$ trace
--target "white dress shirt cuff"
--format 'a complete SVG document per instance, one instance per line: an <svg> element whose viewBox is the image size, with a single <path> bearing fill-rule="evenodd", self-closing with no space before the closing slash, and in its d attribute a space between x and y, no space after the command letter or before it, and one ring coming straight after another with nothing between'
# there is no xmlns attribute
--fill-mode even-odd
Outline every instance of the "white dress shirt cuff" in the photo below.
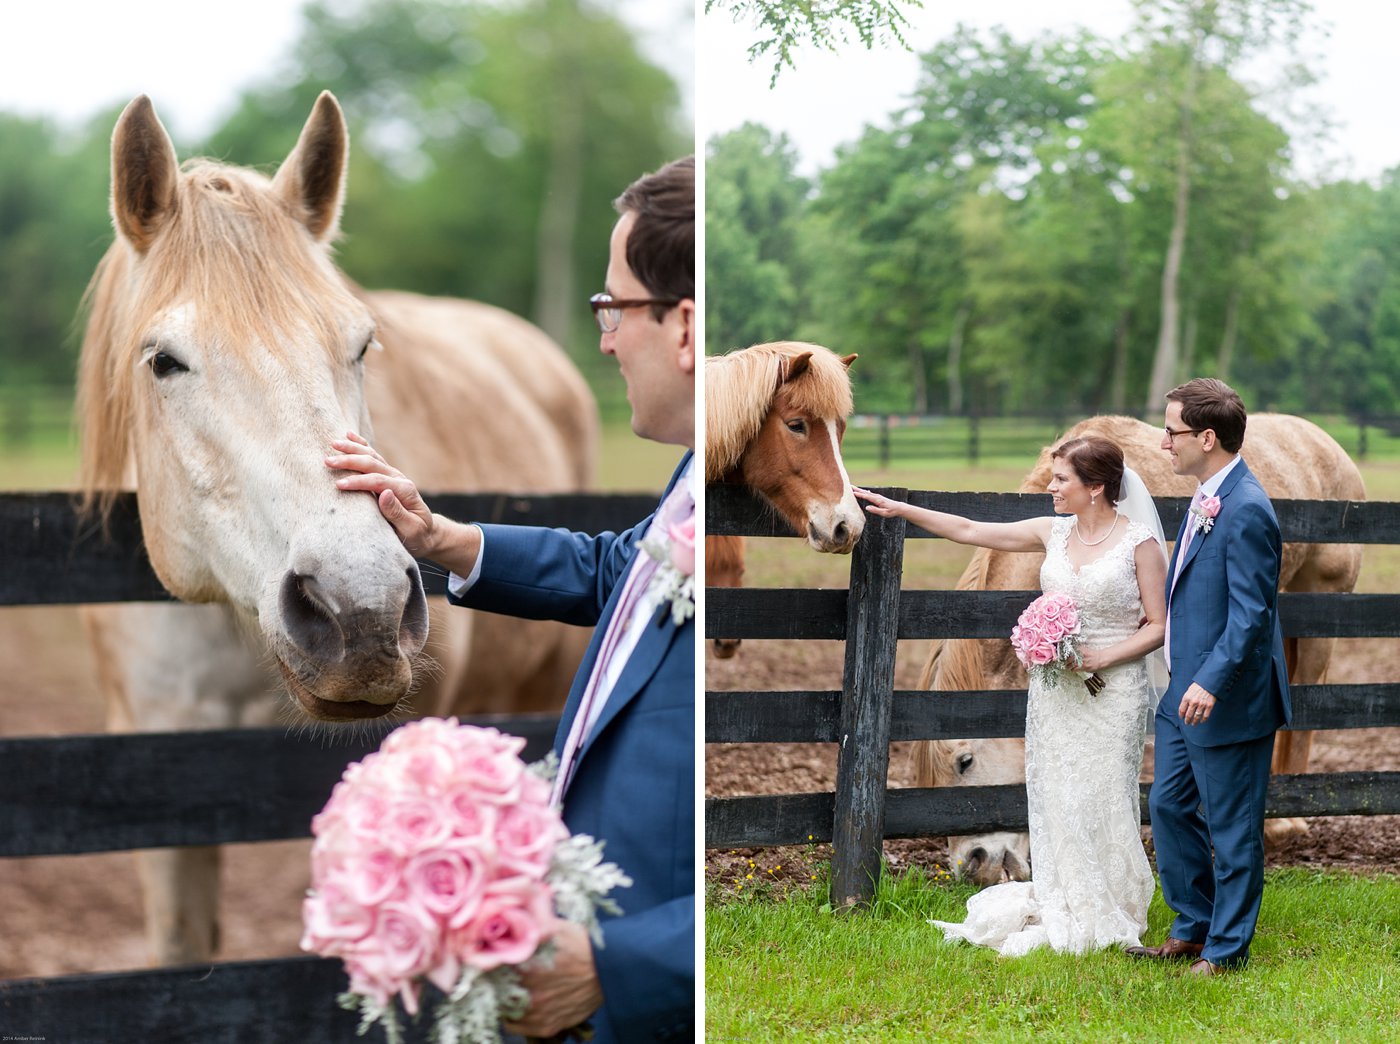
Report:
<svg viewBox="0 0 1400 1044"><path fill-rule="evenodd" d="M447 584L448 590L453 596L460 597L474 586L480 577L485 548L485 537L484 532L479 525L475 525L479 534L479 548L473 568L467 577L463 578L454 572L449 574Z"/></svg>

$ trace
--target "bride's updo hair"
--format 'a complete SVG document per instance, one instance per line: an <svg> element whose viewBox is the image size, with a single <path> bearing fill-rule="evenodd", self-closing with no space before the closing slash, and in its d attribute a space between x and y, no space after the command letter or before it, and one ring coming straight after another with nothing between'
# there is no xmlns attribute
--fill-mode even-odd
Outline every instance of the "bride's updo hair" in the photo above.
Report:
<svg viewBox="0 0 1400 1044"><path fill-rule="evenodd" d="M1087 485L1103 484L1104 494L1109 503L1116 505L1121 495L1121 487L1124 471L1124 458L1121 448L1112 440L1096 435L1088 435L1068 439L1052 451L1052 459L1061 459L1067 462L1081 482Z"/></svg>

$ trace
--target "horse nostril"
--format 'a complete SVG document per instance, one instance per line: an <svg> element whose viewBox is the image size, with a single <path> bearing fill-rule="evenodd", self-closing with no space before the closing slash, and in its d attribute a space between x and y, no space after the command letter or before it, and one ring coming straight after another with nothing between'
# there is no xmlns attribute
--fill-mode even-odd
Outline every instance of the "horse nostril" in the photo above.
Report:
<svg viewBox="0 0 1400 1044"><path fill-rule="evenodd" d="M978 872L987 858L987 853L985 849L980 847L973 849L969 854L965 866L964 873L969 876L974 875Z"/></svg>
<svg viewBox="0 0 1400 1044"><path fill-rule="evenodd" d="M326 662L341 659L346 642L336 618L336 607L325 600L313 575L303 575L290 570L284 578L279 595L279 606L288 638L299 651L316 660Z"/></svg>
<svg viewBox="0 0 1400 1044"><path fill-rule="evenodd" d="M849 527L845 521L840 521L836 526L833 533L833 542L839 546L843 546L850 542L850 531Z"/></svg>
<svg viewBox="0 0 1400 1044"><path fill-rule="evenodd" d="M408 569L409 591L399 628L399 641L401 649L411 656L421 649L427 640L429 624L428 609L425 595L418 570L415 564Z"/></svg>

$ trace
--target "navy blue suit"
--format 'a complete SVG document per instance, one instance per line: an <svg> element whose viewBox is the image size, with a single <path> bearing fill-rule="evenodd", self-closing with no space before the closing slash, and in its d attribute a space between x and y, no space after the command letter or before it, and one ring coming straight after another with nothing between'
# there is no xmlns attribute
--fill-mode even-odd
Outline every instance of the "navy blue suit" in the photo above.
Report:
<svg viewBox="0 0 1400 1044"><path fill-rule="evenodd" d="M1282 546L1277 519L1267 495L1242 460L1225 478L1217 494L1222 505L1210 531L1196 531L1177 577L1177 562L1194 515L1187 513L1167 572L1171 682L1156 712L1154 781L1149 803L1161 885L1166 902L1177 914L1170 932L1172 937L1205 945L1203 957L1218 965L1237 966L1247 961L1263 891L1263 817L1275 731L1292 717L1277 602ZM1181 722L1180 700L1194 681L1217 699L1208 719L1199 725Z"/></svg>
<svg viewBox="0 0 1400 1044"><path fill-rule="evenodd" d="M602 921L604 946L593 953L605 1000L592 1019L597 1042L688 1040L694 1038L695 850L695 619L677 628L664 605L633 650L580 754L575 775L564 797L563 817L571 830L604 840L606 855L634 879L631 887L613 893L624 915ZM596 627L570 692L554 744L560 753L623 586L622 582L652 516L624 533L592 536L560 529L483 525L485 551L479 580L455 602L470 608ZM667 487L674 485L691 456L687 453Z"/></svg>

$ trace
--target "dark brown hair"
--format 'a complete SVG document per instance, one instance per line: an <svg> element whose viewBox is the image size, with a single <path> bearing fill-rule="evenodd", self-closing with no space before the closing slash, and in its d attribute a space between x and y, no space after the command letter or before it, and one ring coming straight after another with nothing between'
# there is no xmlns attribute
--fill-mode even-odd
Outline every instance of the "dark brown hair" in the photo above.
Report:
<svg viewBox="0 0 1400 1044"><path fill-rule="evenodd" d="M1238 453L1243 443L1247 421L1247 414L1240 396L1224 382L1214 378L1195 378L1169 391L1165 397L1167 402L1180 402L1182 422L1190 429L1214 431L1221 446L1230 453Z"/></svg>
<svg viewBox="0 0 1400 1044"><path fill-rule="evenodd" d="M695 162L693 156L687 156L639 178L613 202L619 214L635 214L635 219L627 238L626 261L632 272L651 294L663 299L695 299ZM652 305L653 316L659 321L664 315L666 308Z"/></svg>
<svg viewBox="0 0 1400 1044"><path fill-rule="evenodd" d="M1086 485L1103 484L1106 500L1111 504L1116 504L1120 497L1124 468L1123 450L1114 442L1098 435L1088 435L1068 439L1052 451L1052 459L1062 459L1066 461L1080 480Z"/></svg>

